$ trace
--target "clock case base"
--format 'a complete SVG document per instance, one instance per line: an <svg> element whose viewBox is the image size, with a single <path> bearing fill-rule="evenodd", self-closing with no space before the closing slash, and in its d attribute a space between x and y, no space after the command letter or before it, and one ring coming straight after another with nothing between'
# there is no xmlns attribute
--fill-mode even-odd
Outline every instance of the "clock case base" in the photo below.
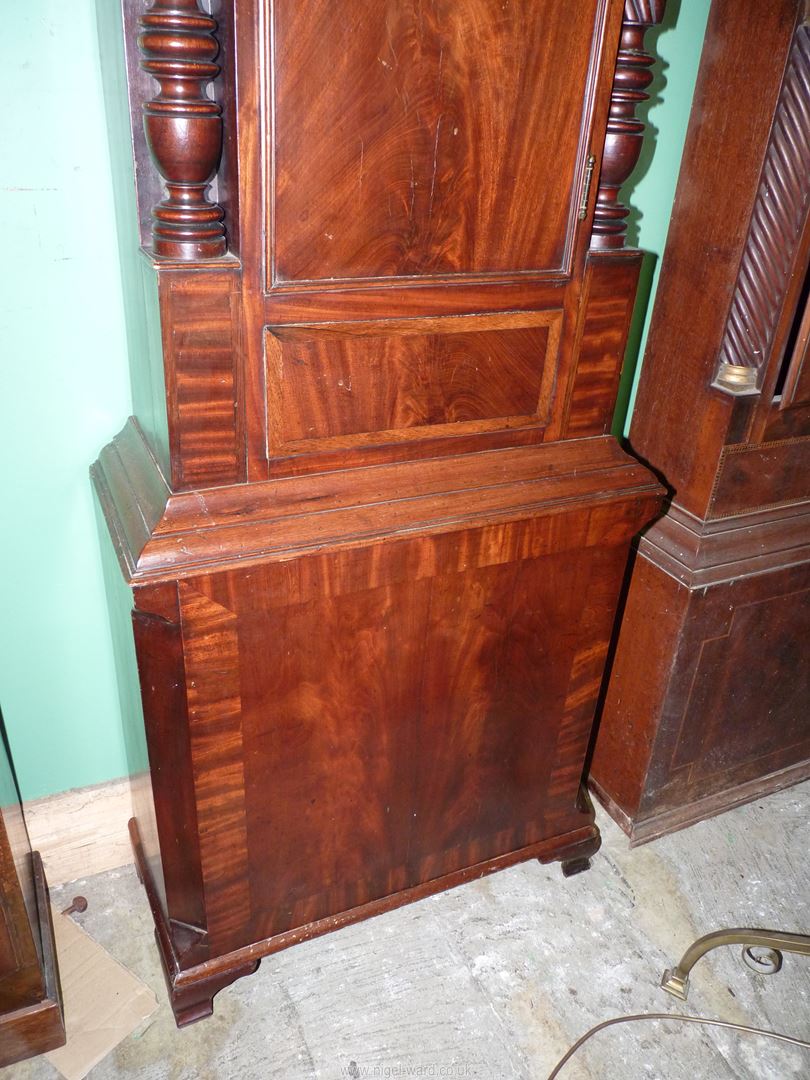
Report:
<svg viewBox="0 0 810 1080"><path fill-rule="evenodd" d="M255 969L261 956L527 859L560 860L567 874L583 870L600 841L581 780L614 614L632 538L660 506L662 490L654 477L607 436L175 494L170 491L135 421L130 422L92 469L99 503L135 602L133 617L150 769L135 780L134 848L155 918L156 935L178 1025L209 1016L216 991Z"/></svg>
<svg viewBox="0 0 810 1080"><path fill-rule="evenodd" d="M593 810L586 792L583 788L583 826L566 834L441 877L424 884L355 908L336 917L324 919L298 928L293 933L276 935L209 961L183 968L182 941L176 944L171 926L164 913L148 861L145 856L136 818L130 819L129 828L138 876L145 889L155 925L155 938L172 1010L179 1029L213 1015L213 999L217 993L239 979L257 971L262 958L299 943L482 877L520 862L536 859L543 864L561 860L563 875L568 876L589 868L589 860L599 849L601 837L593 821Z"/></svg>

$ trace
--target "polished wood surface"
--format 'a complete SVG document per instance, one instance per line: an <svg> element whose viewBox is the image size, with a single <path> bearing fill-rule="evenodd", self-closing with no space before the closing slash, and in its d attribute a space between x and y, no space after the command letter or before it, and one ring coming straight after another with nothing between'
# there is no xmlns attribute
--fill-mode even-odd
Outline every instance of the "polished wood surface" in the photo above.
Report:
<svg viewBox="0 0 810 1080"><path fill-rule="evenodd" d="M592 505L610 523L613 506L624 498L659 497L661 488L646 468L622 452L611 437L563 441L548 446L489 451L421 462L406 462L268 481L261 484L215 488L193 493L171 493L134 419L129 422L113 443L104 449L92 471L95 486L113 533L121 564L131 583L170 582L200 571L237 569L253 562L285 561L301 550L316 552L328 546L366 546L419 532L439 535L455 531L460 521L495 527L539 511L560 514L570 506ZM623 535L620 515L615 528ZM418 563L408 573L420 573Z"/></svg>
<svg viewBox="0 0 810 1080"><path fill-rule="evenodd" d="M142 31L138 39L143 70L157 80L161 91L144 105L144 128L151 155L167 186L167 197L153 209L153 242L157 255L181 258L204 258L224 255L226 248L222 208L208 199L207 190L219 163L222 141L221 107L205 95L205 86L217 76L220 67L213 62L220 49L213 33L217 22L200 8L197 0L155 0L140 21Z"/></svg>
<svg viewBox="0 0 810 1080"><path fill-rule="evenodd" d="M610 430L641 264L641 253L626 253L619 257L590 256L586 265L577 337L577 365L566 408L565 436L571 438L605 434Z"/></svg>
<svg viewBox="0 0 810 1080"><path fill-rule="evenodd" d="M810 115L806 91L810 62L810 25L806 5L780 0L765 5L714 0L630 437L631 443L672 489L672 504L638 545L590 770L592 788L637 843L810 776L810 664L808 658L810 603L810 411L799 388L806 347L808 263L810 259L809 181ZM758 48L747 45L755 30Z"/></svg>
<svg viewBox="0 0 810 1080"><path fill-rule="evenodd" d="M225 986L229 967L298 939L454 882L471 872L555 851L575 862L592 851L598 834L577 793L629 542L661 500L657 481L607 437L251 484L250 504L243 486L171 495L133 421L95 467L96 486L136 597L135 625L150 753L158 843L165 856L146 870L164 911L177 968L202 990L205 966L219 956ZM180 1022L188 1022L209 1006L181 991L173 998Z"/></svg>
<svg viewBox="0 0 810 1080"><path fill-rule="evenodd" d="M663 491L653 475L607 437L641 256L624 246L624 214L615 199L636 158L643 127L634 115L650 76L643 34L660 19L664 4L642 0L380 0L221 0L207 17L193 0L174 6L124 0L127 45L138 200L151 317L158 316L135 418L101 454L92 472L99 502L135 604L134 623L151 776L139 773L133 838L178 1024L210 1014L213 995L277 949L527 858L560 859L569 873L584 869L600 840L580 781L630 539L655 515ZM168 181L163 204L155 169Z"/></svg>
<svg viewBox="0 0 810 1080"><path fill-rule="evenodd" d="M743 442L751 408L750 402L709 390L725 333L735 282L749 230L750 219L785 64L798 16L795 0L770 0L766 5L747 0L744 6L713 3L708 22L711 47L704 47L661 275L667 274L667 287L659 290L651 321L644 369L649 375L640 380L630 438L634 451L660 471L677 494L678 505L698 517L709 510L719 454L726 443ZM653 352L652 342L666 339L668 346ZM757 48L749 47L755 25Z"/></svg>
<svg viewBox="0 0 810 1080"><path fill-rule="evenodd" d="M604 7L595 0L581 0L574 19L569 4L546 0L514 0L507 5L475 0L460 5L450 0L356 0L348 17L342 5L277 0L264 4L275 74L270 102L272 179L269 195L273 229L268 236L267 277L272 283L527 271L564 271L570 256L578 206L577 176L581 174L588 132L582 129L581 104L590 91L592 39L601 37ZM516 189L533 209L528 215L513 195Z"/></svg>
<svg viewBox="0 0 810 1080"><path fill-rule="evenodd" d="M562 311L431 319L404 319L366 323L322 323L268 329L266 342L269 446L271 453L306 451L314 440L320 448L343 448L448 432L493 430L547 422L559 344Z"/></svg>
<svg viewBox="0 0 810 1080"><path fill-rule="evenodd" d="M654 79L651 68L655 58L644 50L645 33L649 26L659 23L663 17L666 0L626 0L620 43L611 95L606 140L594 215L592 250L613 250L624 248L627 218L631 210L620 202L620 192L638 161L643 143L645 123L635 115L637 107L649 98L645 91Z"/></svg>
<svg viewBox="0 0 810 1080"><path fill-rule="evenodd" d="M643 125L633 115L649 81L650 58L641 50L645 30L661 18L661 0L590 0L573 11L568 0L527 3L358 3L350 16L322 0L301 5L252 0L218 4L216 31L190 0L173 14L159 1L142 18L137 0L126 0L124 25L133 40L142 34L142 51L128 47L141 234L156 255L163 356L153 356L151 384L166 374L166 421L152 400L139 400L139 416L175 490L353 465L359 449L368 463L407 458L396 432L407 425L418 456L447 454L461 437L470 451L565 437L579 352L604 353L598 322L582 320L585 259L598 277L599 258L624 253L624 211L614 201L637 156ZM196 133L223 129L223 149L206 197L224 208L229 255L200 259L208 239L153 239L149 223L160 192L149 149L156 150L154 125L159 123L161 156L184 163ZM459 370L453 393L479 403L459 412L425 373L428 347L435 357L460 348L453 316L493 317L528 312L550 321L547 341L525 339L510 394L525 386L523 397L489 400L500 377ZM355 435L361 418L382 436L349 449L324 446L325 433L289 454L279 440L277 383L285 329L323 323L346 324L346 342L295 372L288 363L283 381L297 374L301 393L299 428L313 399L349 411ZM394 326L396 320L442 318L432 342L409 348ZM489 357L513 355L519 336L504 326L500 337L476 338ZM543 410L526 409L528 367L544 373ZM615 281L615 323L603 332L622 337L628 281ZM590 381L608 412L615 381L612 366ZM357 341L351 323L376 323L376 343ZM167 86L156 99L148 74L154 62ZM166 231L196 228L190 208L184 219L166 223ZM185 165L189 193L203 182ZM220 40L220 52L211 58L210 33ZM142 101L147 108L145 133L137 113ZM388 384L381 401L378 375Z"/></svg>
<svg viewBox="0 0 810 1080"><path fill-rule="evenodd" d="M810 81L810 25L803 23L798 26L792 40L763 165L715 375L715 386L734 390L734 379L728 375L743 366L751 377L745 383L744 392L761 388L770 357L776 346L780 317L791 280L801 281L795 267L803 261L799 252L806 223L807 176L810 172L810 103L807 98Z"/></svg>
<svg viewBox="0 0 810 1080"><path fill-rule="evenodd" d="M65 1044L65 1031L47 885L39 853L31 850L3 728L0 718L0 1066L7 1066Z"/></svg>

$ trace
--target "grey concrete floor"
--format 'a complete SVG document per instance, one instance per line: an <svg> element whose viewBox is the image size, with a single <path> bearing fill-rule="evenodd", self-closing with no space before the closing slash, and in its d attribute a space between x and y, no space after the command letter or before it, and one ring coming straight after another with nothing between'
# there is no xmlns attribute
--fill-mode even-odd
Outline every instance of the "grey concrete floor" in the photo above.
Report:
<svg viewBox="0 0 810 1080"><path fill-rule="evenodd" d="M92 1071L93 1080L134 1076L146 1080L289 1080L423 1077L543 1080L570 1044L596 1022L630 1011L689 1012L777 1030L810 1040L810 960L786 955L782 973L768 977L751 972L740 960L739 949L719 949L696 966L687 1007L658 989L661 973L697 936L732 924L810 932L810 782L631 851L619 828L600 812L604 844L590 872L565 880L558 867L527 863L266 958L257 972L218 995L214 1017L179 1032L174 1026L158 964L147 907L133 870L112 871L52 891L55 905L66 905L77 891L87 896L90 908L76 919L108 950L155 990L162 1005L151 1021ZM810 1078L810 1052L757 1037L669 1023L647 1023L614 1028L597 1035L565 1068L560 1080L701 1080ZM23 1080L53 1080L58 1074L42 1059L0 1071Z"/></svg>

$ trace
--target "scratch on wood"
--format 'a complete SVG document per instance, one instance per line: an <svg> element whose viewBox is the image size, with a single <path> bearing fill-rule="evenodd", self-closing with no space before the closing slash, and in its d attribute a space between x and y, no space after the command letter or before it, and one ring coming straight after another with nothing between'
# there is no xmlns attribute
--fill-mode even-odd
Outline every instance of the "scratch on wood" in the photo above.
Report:
<svg viewBox="0 0 810 1080"><path fill-rule="evenodd" d="M431 221L433 208L438 159L438 150L441 126L444 114L440 114L437 122L434 143L433 166L429 202L428 224Z"/></svg>

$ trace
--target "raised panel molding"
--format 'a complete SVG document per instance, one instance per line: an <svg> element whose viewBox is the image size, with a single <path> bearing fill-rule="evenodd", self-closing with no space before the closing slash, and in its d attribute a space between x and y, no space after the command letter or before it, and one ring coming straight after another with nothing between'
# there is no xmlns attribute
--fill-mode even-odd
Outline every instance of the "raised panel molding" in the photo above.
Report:
<svg viewBox="0 0 810 1080"><path fill-rule="evenodd" d="M429 437L547 424L558 359L562 312L548 312L270 327L267 331L268 455L334 449Z"/></svg>

